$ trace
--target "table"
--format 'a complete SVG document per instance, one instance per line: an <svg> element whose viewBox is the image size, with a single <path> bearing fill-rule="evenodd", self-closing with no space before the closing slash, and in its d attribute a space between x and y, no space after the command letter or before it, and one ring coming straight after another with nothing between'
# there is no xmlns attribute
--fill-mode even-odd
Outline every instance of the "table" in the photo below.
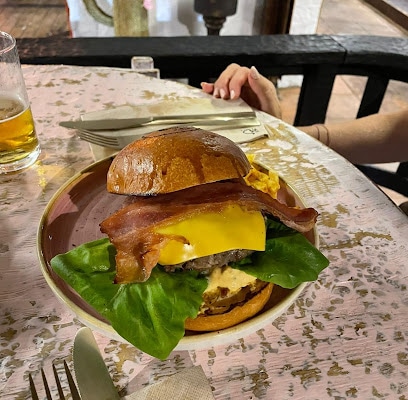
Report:
<svg viewBox="0 0 408 400"><path fill-rule="evenodd" d="M198 351L176 351L165 361L156 360L131 346L112 341L98 334L96 338L115 383L123 395L130 391L192 365L201 365L212 387L215 399L278 399L403 398L408 396L408 219L383 193L346 160L302 132L266 114L259 113L259 118L269 126L271 138L242 146L247 151L255 152L262 162L278 171L284 179L295 187L306 203L319 211L318 228L321 250L332 263L279 318L262 329L231 344ZM35 379L40 380L38 371L42 366L51 377L51 362L56 361L57 369L61 371L63 358L71 367L73 338L81 323L54 295L42 276L36 254L36 229L47 202L65 181L94 161L90 146L78 138L75 132L58 126L60 120L79 118L79 114L122 104L139 104L169 98L204 96L201 91L177 82L149 78L130 70L56 65L42 66L23 66L23 68L42 149L40 160L32 167L18 174L0 176L0 260L1 264L0 283L0 390L2 399L24 399L28 397L28 372L35 372Z"/></svg>

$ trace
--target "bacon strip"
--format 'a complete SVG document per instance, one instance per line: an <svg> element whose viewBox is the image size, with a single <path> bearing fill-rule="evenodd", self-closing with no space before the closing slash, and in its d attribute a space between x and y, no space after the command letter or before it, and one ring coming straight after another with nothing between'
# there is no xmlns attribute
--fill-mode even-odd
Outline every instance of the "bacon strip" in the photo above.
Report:
<svg viewBox="0 0 408 400"><path fill-rule="evenodd" d="M268 195L251 187L240 181L229 181L212 183L189 188L181 191L150 197L128 196L131 202L103 221L100 225L102 232L107 234L117 250L116 261L116 283L140 282L145 281L150 277L151 271L158 262L160 250L170 238L154 232L154 228L174 223L199 213L218 211L231 204L238 204L250 211L257 210L277 217L284 224L301 232L306 232L313 228L318 214L313 208L300 209L286 206ZM174 239L186 242L183 237L171 238Z"/></svg>

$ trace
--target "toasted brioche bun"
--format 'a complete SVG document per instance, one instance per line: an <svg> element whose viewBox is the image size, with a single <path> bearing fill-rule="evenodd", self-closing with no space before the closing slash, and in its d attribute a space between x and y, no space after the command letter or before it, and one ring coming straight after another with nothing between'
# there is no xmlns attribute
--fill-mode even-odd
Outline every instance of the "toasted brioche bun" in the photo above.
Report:
<svg viewBox="0 0 408 400"><path fill-rule="evenodd" d="M107 174L107 190L112 193L131 195L151 195L168 193L207 183L230 179L240 178L246 175L250 169L250 164L242 150L232 141L220 135L204 130L192 127L178 126L153 132L128 145L119 152L114 159Z"/></svg>
<svg viewBox="0 0 408 400"><path fill-rule="evenodd" d="M185 322L185 329L193 331L215 331L225 329L236 325L252 317L261 311L270 298L274 284L269 283L253 297L242 305L235 306L231 311L221 314L205 316L206 315L200 315L194 319L188 318Z"/></svg>

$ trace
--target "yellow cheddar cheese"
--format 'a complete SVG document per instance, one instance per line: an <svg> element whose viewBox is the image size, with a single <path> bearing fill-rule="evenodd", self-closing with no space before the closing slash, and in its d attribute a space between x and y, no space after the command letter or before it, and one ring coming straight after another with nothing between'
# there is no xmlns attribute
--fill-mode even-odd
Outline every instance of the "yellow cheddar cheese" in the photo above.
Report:
<svg viewBox="0 0 408 400"><path fill-rule="evenodd" d="M187 243L183 243L179 240L175 239L170 239L161 251L159 260L159 264L166 265L171 265L178 264L193 259L236 249L243 249L261 251L265 251L265 239L266 231L264 219L261 212L257 211L248 211L237 205L231 205L218 212L202 213L192 218L183 220L178 223L156 229L156 232L170 237L173 235L185 238Z"/></svg>

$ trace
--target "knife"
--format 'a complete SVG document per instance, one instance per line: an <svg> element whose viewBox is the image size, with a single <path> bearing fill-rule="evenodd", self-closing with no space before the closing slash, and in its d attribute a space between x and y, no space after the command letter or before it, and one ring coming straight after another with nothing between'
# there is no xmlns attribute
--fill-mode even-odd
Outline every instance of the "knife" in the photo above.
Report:
<svg viewBox="0 0 408 400"><path fill-rule="evenodd" d="M260 123L255 119L256 115L254 111L245 111L241 112L208 114L184 115L150 116L151 117L129 118L113 118L89 120L61 121L59 125L67 128L91 130L117 130L142 126L147 125L156 125L164 123L171 124L200 122L200 125L219 125L224 122L227 123L232 120L254 118L254 123L256 122Z"/></svg>
<svg viewBox="0 0 408 400"><path fill-rule="evenodd" d="M88 400L119 400L120 398L107 369L94 337L90 328L84 327L79 329L75 337L73 351L73 356L75 375L79 390L82 398Z"/></svg>

